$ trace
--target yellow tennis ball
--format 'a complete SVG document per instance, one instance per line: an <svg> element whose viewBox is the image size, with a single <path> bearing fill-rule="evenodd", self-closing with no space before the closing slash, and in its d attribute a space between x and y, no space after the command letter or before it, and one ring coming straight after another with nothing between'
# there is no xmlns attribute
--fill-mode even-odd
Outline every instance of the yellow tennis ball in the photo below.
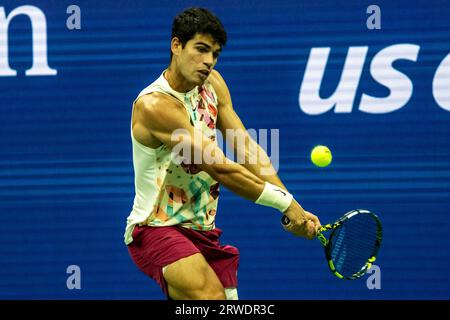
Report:
<svg viewBox="0 0 450 320"><path fill-rule="evenodd" d="M331 152L328 147L321 145L317 145L319 146L314 147L312 151L311 152L311 160L316 166L320 167L324 167L328 166L331 162L332 160L332 156Z"/></svg>

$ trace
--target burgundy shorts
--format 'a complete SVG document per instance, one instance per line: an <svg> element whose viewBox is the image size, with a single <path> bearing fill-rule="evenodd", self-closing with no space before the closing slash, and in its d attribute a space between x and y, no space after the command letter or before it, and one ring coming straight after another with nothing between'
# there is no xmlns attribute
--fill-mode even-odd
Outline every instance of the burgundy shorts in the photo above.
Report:
<svg viewBox="0 0 450 320"><path fill-rule="evenodd" d="M183 258L197 253L201 253L217 275L224 288L237 287L237 272L239 260L239 252L237 248L227 245L220 245L219 238L222 233L220 229L216 228L210 231L198 231L185 228L180 226L158 227L140 226L136 225L132 234L133 242L128 245L128 250L132 259L139 269L156 281L160 286L165 294L168 295L168 289L163 274L162 268L174 262Z"/></svg>

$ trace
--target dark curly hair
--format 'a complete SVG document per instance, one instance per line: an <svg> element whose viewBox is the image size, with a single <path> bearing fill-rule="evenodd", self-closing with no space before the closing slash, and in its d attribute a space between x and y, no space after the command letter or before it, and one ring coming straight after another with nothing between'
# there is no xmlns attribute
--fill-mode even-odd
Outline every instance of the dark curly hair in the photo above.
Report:
<svg viewBox="0 0 450 320"><path fill-rule="evenodd" d="M182 12L175 17L172 26L172 33L171 38L177 37L180 41L183 47L184 47L189 40L195 37L196 33L203 34L210 34L216 42L222 47L225 46L227 39L227 34L221 22L216 16L206 9L195 7L194 8L190 8Z"/></svg>

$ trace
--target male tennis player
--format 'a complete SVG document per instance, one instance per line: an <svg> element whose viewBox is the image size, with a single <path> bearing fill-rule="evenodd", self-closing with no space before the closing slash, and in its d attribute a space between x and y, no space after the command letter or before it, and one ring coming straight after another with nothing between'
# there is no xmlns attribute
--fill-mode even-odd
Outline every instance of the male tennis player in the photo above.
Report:
<svg viewBox="0 0 450 320"><path fill-rule="evenodd" d="M237 299L237 272L239 253L235 247L219 244L219 238L222 231L214 226L219 194L220 183L238 195L261 205L273 207L286 215L292 222L284 228L296 235L311 239L315 236L320 223L316 216L303 210L279 179L266 153L256 161L239 164L226 158L216 142L216 128L222 131L224 138L227 129L246 131L245 127L234 110L226 83L219 73L213 69L227 38L223 25L212 13L202 8L191 8L178 15L173 22L171 42L171 63L158 79L142 91L134 102L132 116L132 140L135 177L135 197L132 211L127 220L125 239L132 259L141 270L156 281L168 297L175 299ZM190 155L182 154L184 160L179 164L171 154L180 142L187 144ZM246 132L247 141L244 153L247 161L252 155L249 151L253 145L260 154L262 150ZM214 155L215 162L205 158L206 154ZM194 161L194 154L201 154L201 160ZM271 174L262 174L266 168L271 168Z"/></svg>

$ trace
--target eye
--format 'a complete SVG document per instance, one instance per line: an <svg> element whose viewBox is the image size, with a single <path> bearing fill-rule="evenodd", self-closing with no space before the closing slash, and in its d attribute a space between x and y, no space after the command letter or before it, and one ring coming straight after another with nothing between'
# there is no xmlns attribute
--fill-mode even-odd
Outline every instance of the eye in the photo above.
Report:
<svg viewBox="0 0 450 320"><path fill-rule="evenodd" d="M209 50L204 47L197 47L197 50L202 53L207 53L208 51Z"/></svg>

